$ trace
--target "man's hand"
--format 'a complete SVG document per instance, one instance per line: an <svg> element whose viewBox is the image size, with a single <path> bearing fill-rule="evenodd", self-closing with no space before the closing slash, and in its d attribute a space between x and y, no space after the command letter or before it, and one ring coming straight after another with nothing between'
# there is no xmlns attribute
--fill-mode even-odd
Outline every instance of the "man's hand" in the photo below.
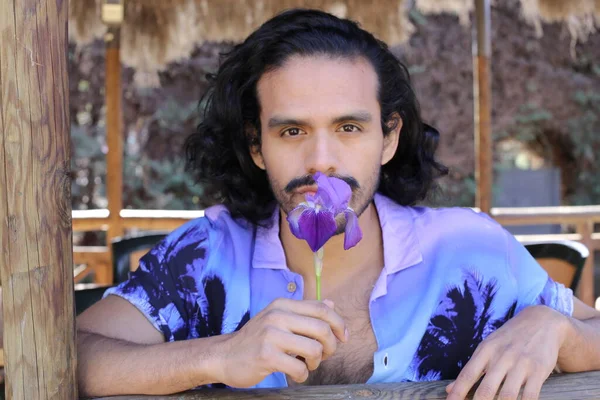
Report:
<svg viewBox="0 0 600 400"><path fill-rule="evenodd" d="M475 393L474 399L479 400L494 399L497 393L502 400L517 399L521 389L524 385L522 400L538 399L542 385L557 365L559 351L564 343L569 319L556 311L545 306L533 306L525 309L499 329L488 336L478 347L455 381L447 387L448 400L464 399L469 391L481 377L485 375Z"/></svg>
<svg viewBox="0 0 600 400"><path fill-rule="evenodd" d="M219 367L215 374L218 381L233 387L249 387L257 384L272 372L282 372L290 376L295 382L304 382L308 377L309 370L315 370L320 363L335 352L338 340L344 342L348 340L344 321L333 309L333 303L329 301L300 301L284 299L277 299L253 318L239 331L230 335L216 348Z"/></svg>

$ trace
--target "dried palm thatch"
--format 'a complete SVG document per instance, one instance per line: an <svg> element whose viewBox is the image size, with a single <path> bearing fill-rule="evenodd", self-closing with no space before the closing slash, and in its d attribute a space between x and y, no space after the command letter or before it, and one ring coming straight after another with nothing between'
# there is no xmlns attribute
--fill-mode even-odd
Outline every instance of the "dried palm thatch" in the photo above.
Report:
<svg viewBox="0 0 600 400"><path fill-rule="evenodd" d="M474 0L416 0L415 4L418 9L425 14L435 14L448 13L457 15L461 24L465 26L469 24L469 16L474 7Z"/></svg>
<svg viewBox="0 0 600 400"><path fill-rule="evenodd" d="M591 33L596 32L598 21L598 17L600 17L600 0L521 0L523 17L535 27L538 36L543 35L542 22L564 22L569 30L572 38L573 45L578 41L585 41Z"/></svg>
<svg viewBox="0 0 600 400"><path fill-rule="evenodd" d="M188 56L194 46L204 41L241 41L259 25L274 15L286 9L297 7L321 9L342 17L351 18L383 40L392 45L406 42L414 29L408 17L408 9L414 4L424 14L450 13L458 16L461 23L467 25L475 0L378 0L373 3L363 0L125 0L125 18L121 33L122 61L140 71L140 80L157 82L156 71L164 68L167 63ZM600 19L600 0L520 0L524 18L535 26L538 34L542 35L542 22L565 21L575 44L576 40L585 40L590 33L594 32ZM95 37L100 37L105 31L100 15L101 0L77 0L70 2L71 36L77 43L87 43Z"/></svg>
<svg viewBox="0 0 600 400"><path fill-rule="evenodd" d="M105 33L106 29L100 18L100 3L96 0L78 0L69 2L69 33L70 39L81 45L87 44L96 38L101 36Z"/></svg>
<svg viewBox="0 0 600 400"><path fill-rule="evenodd" d="M148 71L165 68L166 63L188 56L195 45L204 41L241 41L257 27L272 16L286 9L300 7L321 9L343 17L347 17L358 21L365 28L386 42L394 44L405 42L412 34L413 28L406 13L406 0L380 0L377 7L363 0L125 0L125 20L122 27L121 36L122 59L125 64ZM71 2L71 28L72 38L78 43L86 43L95 37L101 36L105 30L100 18L100 8L101 0L79 0Z"/></svg>

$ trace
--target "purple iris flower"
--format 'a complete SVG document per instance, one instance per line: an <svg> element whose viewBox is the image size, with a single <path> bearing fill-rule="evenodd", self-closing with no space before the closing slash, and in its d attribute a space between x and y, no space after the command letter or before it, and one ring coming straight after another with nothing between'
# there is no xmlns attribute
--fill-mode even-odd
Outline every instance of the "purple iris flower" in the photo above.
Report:
<svg viewBox="0 0 600 400"><path fill-rule="evenodd" d="M348 206L352 193L350 186L344 181L338 178L328 176L318 171L313 177L317 185L317 192L313 195L309 194L305 195L305 202L301 203L288 214L287 218L291 231L297 238L305 240L313 252L317 252L337 231L336 219L345 218L346 224L344 242L344 249L348 250L357 244L362 238L362 232L359 226L357 214Z"/></svg>

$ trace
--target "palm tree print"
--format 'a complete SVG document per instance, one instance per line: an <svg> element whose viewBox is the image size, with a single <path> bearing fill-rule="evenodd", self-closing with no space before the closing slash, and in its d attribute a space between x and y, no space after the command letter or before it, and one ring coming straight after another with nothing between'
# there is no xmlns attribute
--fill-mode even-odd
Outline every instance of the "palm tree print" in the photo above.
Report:
<svg viewBox="0 0 600 400"><path fill-rule="evenodd" d="M204 290L204 300L202 304L196 324L196 329L199 337L205 337L214 336L227 333L223 328L223 323L225 318L226 292L223 283L218 276L204 278L203 282ZM248 322L250 315L247 311L236 325L234 331L238 331L242 327Z"/></svg>
<svg viewBox="0 0 600 400"><path fill-rule="evenodd" d="M436 314L431 318L425 333L417 351L413 366L418 380L455 379L471 357L477 346L491 333L500 327L513 316L516 308L516 302L498 319L492 319L494 297L497 292L497 282L493 279L484 284L479 276L475 273L469 272L465 276L462 288L457 286L450 289L439 305Z"/></svg>

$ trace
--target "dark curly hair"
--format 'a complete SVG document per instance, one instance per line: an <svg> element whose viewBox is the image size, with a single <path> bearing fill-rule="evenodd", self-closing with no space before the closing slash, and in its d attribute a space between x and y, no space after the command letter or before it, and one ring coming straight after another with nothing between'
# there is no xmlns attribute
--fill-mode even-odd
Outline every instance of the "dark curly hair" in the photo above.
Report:
<svg viewBox="0 0 600 400"><path fill-rule="evenodd" d="M433 158L439 139L438 132L421 121L418 102L411 86L408 70L389 50L388 46L350 20L342 19L321 11L297 9L281 13L265 23L225 56L217 73L209 76L210 87L206 95L203 119L196 132L187 139L185 146L188 170L193 170L204 190L202 206L224 204L234 217L242 217L255 224L263 223L274 212L275 200L265 172L254 164L249 151L251 146L260 145L260 106L257 94L257 83L264 73L279 68L291 56L326 55L347 58L362 57L370 62L379 77L379 99L383 132L385 136L393 130L392 115L397 112L403 121L398 149L392 159L381 168L378 192L403 205L412 205L425 198L432 187L436 177L447 173L447 169Z"/></svg>

